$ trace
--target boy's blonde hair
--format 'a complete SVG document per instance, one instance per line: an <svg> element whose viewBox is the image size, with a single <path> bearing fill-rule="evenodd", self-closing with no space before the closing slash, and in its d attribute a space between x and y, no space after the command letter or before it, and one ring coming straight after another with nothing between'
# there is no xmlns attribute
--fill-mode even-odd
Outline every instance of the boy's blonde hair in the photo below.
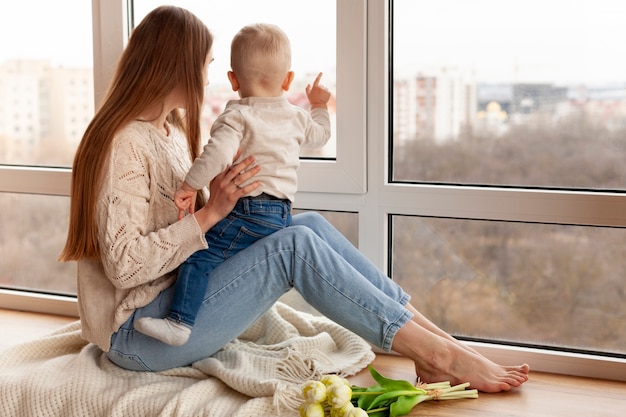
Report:
<svg viewBox="0 0 626 417"><path fill-rule="evenodd" d="M285 33L276 25L264 23L258 23L244 26L234 37L231 44L231 69L242 83L251 82L267 85L280 85L291 66L291 47L289 39Z"/></svg>

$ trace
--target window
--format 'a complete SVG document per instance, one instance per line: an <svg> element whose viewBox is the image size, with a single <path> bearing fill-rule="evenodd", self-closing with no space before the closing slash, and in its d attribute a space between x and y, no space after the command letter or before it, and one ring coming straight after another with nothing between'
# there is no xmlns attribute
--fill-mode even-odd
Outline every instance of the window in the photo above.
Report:
<svg viewBox="0 0 626 417"><path fill-rule="evenodd" d="M361 251L411 291L416 304L447 329L471 338L509 343L515 346L475 344L476 348L506 363L529 362L534 370L621 379L626 375L623 345L615 335L624 334L624 295L621 283L621 240L626 224L626 200L622 184L584 185L579 179L591 171L583 165L571 175L521 181L506 170L497 176L441 169L446 162L459 166L468 131L458 125L458 137L442 144L414 126L415 100L416 83L388 76L398 70L397 51L390 41L416 40L413 34L439 15L426 13L439 5L417 0L336 0L336 34L337 141L335 159L304 160L301 169L301 190L297 197L297 208L332 212L348 230ZM3 140L0 152L12 152L10 159L0 155L0 203L19 213L11 221L31 224L33 216L43 223L59 223L39 232L29 229L23 238L3 233L15 224L2 224L1 245L7 245L7 238L49 249L63 240L65 231L54 237L48 232L64 228L61 224L67 215L70 175L68 163L51 158L45 162L19 160L14 142ZM546 311L541 311L544 295L534 287L550 283L546 291L568 301L560 304L577 313L605 317L593 334L602 340L574 333L576 323L567 325L560 335L547 333L545 323L528 323L538 333L511 332L492 320L485 327L469 329L448 306L461 297L465 308L476 305L465 300L478 287L481 301L478 306L520 302L520 287L534 296L506 314L515 318L518 329L533 316L554 320L568 315L552 303ZM93 81L85 78L70 85L94 84L95 103L101 99L128 35L133 2L54 2L54 7L76 12L93 3ZM0 121L20 117L24 124L10 126L10 132L36 132L56 121L39 110L14 113L15 106L33 98L12 94L8 107L5 102L6 77L0 72ZM597 1L563 5L563 15L553 19L555 27L566 28L582 6L590 18L580 28L591 28L600 10L612 10L599 30L623 38L612 19L622 15L619 2ZM466 18L447 31L453 34L483 14L498 16L485 0L451 3L441 12L448 19ZM545 24L555 2L527 3L507 6L505 27L515 27L513 20L527 10L535 13L526 21ZM88 16L65 14L58 19L38 25L53 33L59 24L76 28L74 42L86 42L92 19ZM0 289L0 306L59 312L68 302L31 297L34 301L8 299ZM606 38L590 52L604 63L614 47L611 65L625 75L619 45ZM26 277L12 288L32 288L27 267L16 272L5 256L0 259L0 288L17 276ZM48 3L31 0L8 16L0 15L0 29L6 27L6 19L30 21L37 17L23 10L37 10L45 17ZM577 279L566 286L561 281L569 274L550 272L570 252L579 255L564 264L577 276L589 270L590 280ZM64 284L50 282L55 293L71 292L75 274L63 270ZM393 26L391 7L422 24ZM396 135L398 129L415 133L415 141L429 157L425 159L408 146L409 136ZM415 44L422 49L409 51L431 67L438 63L422 44ZM580 141L569 151L578 155L599 150ZM58 217L42 217L32 206L58 209ZM491 165L499 160L474 151L472 160ZM40 98L56 94L51 84L38 85ZM534 120L547 121L527 112L524 129L536 129ZM607 249L594 260L585 249L597 245ZM471 137L493 147L502 145L494 137ZM617 142L602 134L602 142L618 155ZM307 15L289 6L285 9L299 22ZM469 113L449 111L448 119L460 120ZM91 62L90 46L80 46L81 56ZM275 12L277 1L254 1ZM44 50L64 53L57 40ZM560 86L562 74L553 74L548 83ZM422 79L422 92L432 88L432 79ZM585 108L585 119L605 113ZM534 344L550 346L550 351L519 346ZM81 100L73 108L84 110L93 105ZM508 273L521 263L527 274ZM529 149L523 147L517 155L529 159ZM233 2L211 2L216 10ZM409 159L422 170L403 167ZM426 32L433 45L442 39ZM137 17L144 0L135 1ZM496 115L506 109L489 106ZM480 115L477 89L475 115ZM216 44L228 45L229 40L217 39ZM422 93L423 109L430 99ZM58 267L49 254L50 269ZM461 94L449 84L448 93ZM483 44L470 47L478 54ZM594 122L588 127L608 129ZM443 47L444 53L454 47L454 43ZM35 87L25 82L23 92ZM15 40L17 31L4 36ZM554 118L547 124L554 133ZM66 168L26 165L60 165ZM192 10L199 2L187 2ZM594 133L585 140L596 142ZM33 258L44 253L36 248ZM425 252L433 258L424 263ZM598 355L582 354L595 349ZM455 38L459 43L468 32ZM523 104L533 110L530 100ZM213 67L212 78L219 76ZM512 120L508 112L505 123Z"/></svg>
<svg viewBox="0 0 626 417"><path fill-rule="evenodd" d="M626 189L626 167L622 160L626 147L626 59L617 53L626 37L626 29L619 18L626 12L626 4L617 0L583 1L574 4L564 1L533 1L510 4L505 7L496 0L473 1L447 0L434 2L403 0L393 0L393 39L393 179L399 181L438 183L546 187L573 189Z"/></svg>
<svg viewBox="0 0 626 417"><path fill-rule="evenodd" d="M626 234L625 198L626 174L621 160L626 149L626 60L615 55L626 33L618 18L626 10L622 2L606 0L571 3L531 1L502 7L497 1L438 1L392 0L389 14L392 34L389 89L389 182L383 189L385 211L389 216L390 270L426 312L446 330L467 338L626 358L622 333L626 325L626 294L622 289L624 266L619 253Z"/></svg>
<svg viewBox="0 0 626 417"><path fill-rule="evenodd" d="M59 280L53 280L31 271L23 261L21 270L15 270L15 259L4 258L0 263L0 287L59 293L75 293L75 274L66 270L75 266L58 264L55 260L65 240L70 171L74 150L93 114L94 104L102 99L132 25L130 17L139 17L155 6L156 2L98 2L91 18L90 2L67 1L61 6L72 13L63 14L66 21L45 19L36 25L50 35L43 37L23 36L0 52L0 147L0 200L2 205L19 207L12 216L5 219L13 225L29 224L36 228L43 227L36 208L50 208L48 220L64 219L55 223L55 235L37 242L41 246L20 252L24 256L38 255L44 263L53 265L50 269ZM364 83L364 46L365 8L352 0L343 2L339 7L334 0L327 0L314 8L323 13L307 30L320 34L316 58L325 67L312 69L310 60L303 66L293 68L297 71L324 71L324 83L332 88L337 78L336 18L338 13L345 15L350 9L351 19L342 31L356 25L357 44L350 42L351 53L341 55L341 59L357 66L357 71L346 69L347 89L353 83ZM345 123L355 134L341 144L333 145L329 155L321 155L312 161L304 160L302 170L316 173L305 175L304 188L326 188L329 183L338 190L362 191L364 187L364 160L345 157L365 153L364 104L353 106L349 100L344 100L346 118L361 118L355 123ZM45 12L48 7L61 7L58 3L32 1L22 3L11 15L4 15L2 30L5 38L14 38L24 26L14 26L14 22L33 21L32 10L42 11L36 16L50 16ZM217 15L241 15L241 10L257 7L259 2L244 1L236 4L237 10L221 10L220 6L234 8L232 2L226 5L216 2L210 6ZM25 239L7 224L3 231L2 247L9 253ZM281 25L297 34L292 37L302 42L314 38L301 36L300 31L294 29L296 19L286 19L283 15ZM220 45L219 40L228 38L247 21L234 22L228 19L233 25L223 33L216 33L216 47ZM299 63L313 54L310 44L294 47ZM284 2L274 2L273 7L263 7L272 12L268 19L278 10L297 11ZM229 40L220 44L226 50L221 63L227 62ZM190 2L189 8L200 14L197 2ZM253 13L249 17L252 22L261 18L261 14ZM328 180L338 178L349 178L346 182ZM208 23L216 21L207 15ZM356 151L345 151L356 147ZM350 59L356 54L358 59Z"/></svg>
<svg viewBox="0 0 626 417"><path fill-rule="evenodd" d="M558 349L581 350L614 355L626 355L626 335L623 331L626 296L623 290L623 278L626 273L624 238L624 230L616 228L589 227L407 216L392 216L393 248L412 248L398 251L393 263L393 276L412 296L413 302L420 306L424 313L453 334L472 339L484 339L526 345L540 345Z"/></svg>
<svg viewBox="0 0 626 417"><path fill-rule="evenodd" d="M67 197L6 193L0 193L0 208L4 214L0 219L0 251L2 255L0 262L0 286L7 288L61 294L76 294L76 263L57 263L58 256L65 242L68 227L69 201Z"/></svg>
<svg viewBox="0 0 626 417"><path fill-rule="evenodd" d="M74 151L94 111L92 51L91 3L79 0L67 0L56 2L41 0L27 0L14 3L10 13L3 13L0 17L0 37L6 40L0 52L0 163L17 165L71 166ZM37 36L32 36L33 27L37 27ZM65 12L58 14L59 7Z"/></svg>
<svg viewBox="0 0 626 417"><path fill-rule="evenodd" d="M276 24L289 35L292 48L292 69L295 73L294 83L285 95L291 103L305 107L308 102L306 98L305 87L308 83L312 83L318 72L323 72L322 81L336 98L336 7L335 0L320 1L307 12L309 19L295 19L294 15L298 11L286 0L273 0L268 2L248 1L215 2L179 1L174 4L187 8L203 20L214 36L213 54L214 60L209 69L209 85L205 99L203 115L206 119L204 126L208 132L213 121L223 109L227 101L239 97L232 90L226 74L230 69L230 41L240 28L250 23L265 22ZM140 0L134 2L134 25L138 24L149 11L164 3L160 1ZM336 154L336 134L333 134L330 143L322 149L306 155L311 156L334 158ZM329 103L332 125L336 126L334 103ZM226 20L221 16L230 16Z"/></svg>
<svg viewBox="0 0 626 417"><path fill-rule="evenodd" d="M94 111L94 94L91 2L79 0L48 1L44 0L26 0L12 4L11 13L0 13L0 36L5 40L0 51L0 205L5 210L0 227L0 287L5 288L60 294L75 294L75 264L61 264L56 261L65 241L69 203L69 172L75 149ZM37 28L37 35L33 37L33 28Z"/></svg>
<svg viewBox="0 0 626 417"><path fill-rule="evenodd" d="M365 33L365 8L362 2L353 0L346 1L326 0L313 2L304 13L287 0L269 0L261 2L253 0L221 1L207 1L201 2L180 0L165 3L158 0L135 0L133 4L134 24L138 24L149 11L162 4L174 4L188 9L204 21L214 36L214 60L209 69L210 84L205 95L205 127L209 130L212 122L223 109L226 101L237 97L230 87L226 74L230 67L230 42L238 30L246 24L261 22L274 23L281 27L290 38L292 49L292 68L295 73L295 80L286 96L293 104L307 106L305 86L313 81L319 72L323 73L322 82L334 93L329 106L333 133L329 144L321 150L304 153L299 178L299 189L310 191L325 191L361 193L365 191L364 156L365 143L364 92L365 36L359 36ZM342 19L343 25L337 25L337 19Z"/></svg>

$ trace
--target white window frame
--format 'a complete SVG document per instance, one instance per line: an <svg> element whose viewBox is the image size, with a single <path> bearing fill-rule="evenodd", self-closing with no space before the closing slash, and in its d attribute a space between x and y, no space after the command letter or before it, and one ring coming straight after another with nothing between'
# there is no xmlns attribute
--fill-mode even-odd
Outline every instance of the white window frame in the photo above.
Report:
<svg viewBox="0 0 626 417"><path fill-rule="evenodd" d="M366 0L342 0L337 2L337 112L342 117L338 118L336 129L338 140L336 146L336 157L335 161L317 160L303 160L299 169L299 189L304 192L321 192L362 194L366 192L366 161L365 157L366 141L366 55L367 37ZM94 15L94 60L96 92L96 103L100 102L111 77L114 64L121 53L128 35L128 9L127 0L106 1L102 0L93 0L93 10L100 10L100 20Z"/></svg>
<svg viewBox="0 0 626 417"><path fill-rule="evenodd" d="M389 182L388 119L388 18L389 0L337 0L338 6L338 74L338 134L336 162L304 160L300 174L301 186L296 202L298 208L350 211L359 215L359 248L381 269L388 270L388 217L394 214L447 216L457 218L538 222L581 225L626 226L626 195L614 193L596 193L467 187L396 184ZM493 360L507 364L526 362L536 371L612 379L626 381L626 359L481 343L471 343L480 351ZM96 105L100 102L128 35L128 0L92 0L94 32L94 72ZM69 196L70 169L0 166L0 192ZM0 307L76 315L76 299L0 290Z"/></svg>

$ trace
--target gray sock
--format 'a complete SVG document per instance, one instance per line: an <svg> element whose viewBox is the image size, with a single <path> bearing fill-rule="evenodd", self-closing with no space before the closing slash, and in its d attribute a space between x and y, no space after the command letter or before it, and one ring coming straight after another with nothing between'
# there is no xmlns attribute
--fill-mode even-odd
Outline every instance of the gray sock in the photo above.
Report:
<svg viewBox="0 0 626 417"><path fill-rule="evenodd" d="M134 324L135 329L144 334L154 338L170 345L176 346L180 346L187 342L191 332L191 328L166 318L162 319L148 317L144 317L135 321Z"/></svg>

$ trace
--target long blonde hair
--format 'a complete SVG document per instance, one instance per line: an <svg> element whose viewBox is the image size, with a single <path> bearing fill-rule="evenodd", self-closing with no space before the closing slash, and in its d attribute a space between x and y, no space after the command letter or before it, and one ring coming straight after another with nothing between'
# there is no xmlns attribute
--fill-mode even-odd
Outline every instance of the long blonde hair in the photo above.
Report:
<svg viewBox="0 0 626 417"><path fill-rule="evenodd" d="M95 258L99 257L98 229L95 217L104 164L108 156L114 136L119 129L139 116L142 111L152 105L161 102L177 85L182 88L187 98L184 115L177 110L172 111L167 117L168 122L184 131L187 137L191 161L199 155L201 140L200 116L204 95L204 65L212 46L213 37L203 22L190 12L182 8L170 6L162 6L151 11L133 31L126 47L119 60L115 74L103 103L88 126L79 145L74 158L72 175L70 217L67 241L58 260L64 261L79 260L84 257Z"/></svg>

